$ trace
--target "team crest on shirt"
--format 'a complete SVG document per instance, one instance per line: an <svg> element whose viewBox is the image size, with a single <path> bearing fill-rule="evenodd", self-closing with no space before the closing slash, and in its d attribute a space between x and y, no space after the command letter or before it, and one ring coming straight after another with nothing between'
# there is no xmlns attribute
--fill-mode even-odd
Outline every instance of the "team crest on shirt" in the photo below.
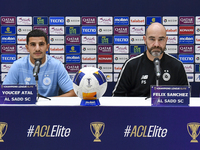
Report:
<svg viewBox="0 0 200 150"><path fill-rule="evenodd" d="M29 85L30 81L31 81L31 78L30 77L26 77L25 80L25 84Z"/></svg>
<svg viewBox="0 0 200 150"><path fill-rule="evenodd" d="M169 81L171 77L170 73L169 75L169 70L164 70L163 76L162 76L164 81Z"/></svg>
<svg viewBox="0 0 200 150"><path fill-rule="evenodd" d="M51 80L48 76L43 79L43 84L45 85L49 85L51 82Z"/></svg>
<svg viewBox="0 0 200 150"><path fill-rule="evenodd" d="M141 84L146 84L146 80L148 79L148 75L142 75L141 80Z"/></svg>

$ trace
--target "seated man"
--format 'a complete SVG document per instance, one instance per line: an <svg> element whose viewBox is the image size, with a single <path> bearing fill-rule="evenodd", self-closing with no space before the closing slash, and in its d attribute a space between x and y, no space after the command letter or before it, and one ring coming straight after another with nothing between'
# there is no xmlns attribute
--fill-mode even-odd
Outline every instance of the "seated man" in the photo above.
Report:
<svg viewBox="0 0 200 150"><path fill-rule="evenodd" d="M63 64L58 60L48 55L46 55L46 51L48 51L49 47L49 46L46 33L41 30L33 30L27 34L26 40L27 44L26 43L26 48L29 53L29 55L19 59L13 63L3 83L3 85L19 84L28 85L35 85L36 83L35 78L33 75L33 71L36 59L41 59L41 63L40 70L38 74L38 93L41 95L46 97L57 96L60 88L65 93L59 96L64 96L68 97L72 96L76 96L73 89L73 84Z"/></svg>
<svg viewBox="0 0 200 150"><path fill-rule="evenodd" d="M147 50L143 53L135 57L129 59L124 63L121 71L118 77L118 80L115 87L113 91L113 96L125 96L146 97L150 97L150 85L156 85L156 75L154 69L154 59L157 58L160 60L161 75L159 79L159 85L189 85L189 84L185 70L181 61L172 56L165 53L166 45L168 37L166 35L166 31L163 25L159 23L153 23L148 27L146 32L146 36L142 36L147 47Z"/></svg>

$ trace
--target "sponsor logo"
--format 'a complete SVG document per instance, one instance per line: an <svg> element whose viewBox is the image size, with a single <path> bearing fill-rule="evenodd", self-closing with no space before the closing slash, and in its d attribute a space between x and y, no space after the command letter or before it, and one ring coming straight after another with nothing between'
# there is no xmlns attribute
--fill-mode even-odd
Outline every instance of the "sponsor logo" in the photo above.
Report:
<svg viewBox="0 0 200 150"><path fill-rule="evenodd" d="M32 17L17 17L17 25L32 25Z"/></svg>
<svg viewBox="0 0 200 150"><path fill-rule="evenodd" d="M112 63L113 62L113 58L112 57L114 56L110 55L98 55L98 63Z"/></svg>
<svg viewBox="0 0 200 150"><path fill-rule="evenodd" d="M98 34L103 35L111 35L113 32L113 27L111 26L98 26Z"/></svg>
<svg viewBox="0 0 200 150"><path fill-rule="evenodd" d="M195 36L195 44L200 44L200 36Z"/></svg>
<svg viewBox="0 0 200 150"><path fill-rule="evenodd" d="M65 17L65 21L66 25L80 25L80 17Z"/></svg>
<svg viewBox="0 0 200 150"><path fill-rule="evenodd" d="M3 82L5 79L7 75L7 73L1 73L1 81Z"/></svg>
<svg viewBox="0 0 200 150"><path fill-rule="evenodd" d="M131 45L130 48L130 53L139 54L144 52L145 50L145 46L137 45Z"/></svg>
<svg viewBox="0 0 200 150"><path fill-rule="evenodd" d="M114 17L114 25L129 25L129 17Z"/></svg>
<svg viewBox="0 0 200 150"><path fill-rule="evenodd" d="M32 32L32 26L17 26L17 34L28 34L31 30Z"/></svg>
<svg viewBox="0 0 200 150"><path fill-rule="evenodd" d="M38 16L34 16L36 17L33 17L33 24L36 25L48 25L48 17L44 17L40 16L42 17Z"/></svg>
<svg viewBox="0 0 200 150"><path fill-rule="evenodd" d="M178 17L169 17L163 16L163 25L178 25Z"/></svg>
<svg viewBox="0 0 200 150"><path fill-rule="evenodd" d="M1 16L1 25L16 25L16 17L12 17L12 16L9 17L5 16Z"/></svg>
<svg viewBox="0 0 200 150"><path fill-rule="evenodd" d="M59 34L63 35L64 33L64 26L50 26L49 29L50 34Z"/></svg>
<svg viewBox="0 0 200 150"><path fill-rule="evenodd" d="M179 19L179 25L194 25L194 18L192 15L191 17L189 16L184 17L186 16L180 16Z"/></svg>
<svg viewBox="0 0 200 150"><path fill-rule="evenodd" d="M194 55L181 55L183 54L179 55L179 60L183 62L184 63L194 63Z"/></svg>
<svg viewBox="0 0 200 150"><path fill-rule="evenodd" d="M96 36L82 36L82 44L96 44Z"/></svg>
<svg viewBox="0 0 200 150"><path fill-rule="evenodd" d="M112 42L113 36L98 36L98 44L112 44Z"/></svg>
<svg viewBox="0 0 200 150"><path fill-rule="evenodd" d="M80 34L80 27L67 26L66 29L66 34L74 35L75 34Z"/></svg>
<svg viewBox="0 0 200 150"><path fill-rule="evenodd" d="M26 48L25 45L17 45L17 52L20 53L29 53Z"/></svg>
<svg viewBox="0 0 200 150"><path fill-rule="evenodd" d="M168 130L167 128L163 128L157 125L138 125L140 126L135 125L132 127L131 125L127 125L126 129L125 127L124 136L126 138L130 137L137 138L163 138L167 137Z"/></svg>
<svg viewBox="0 0 200 150"><path fill-rule="evenodd" d="M114 44L129 44L129 36L114 36Z"/></svg>
<svg viewBox="0 0 200 150"><path fill-rule="evenodd" d="M124 63L128 58L129 60L129 56L127 55L114 55L114 63Z"/></svg>
<svg viewBox="0 0 200 150"><path fill-rule="evenodd" d="M112 72L112 64L98 64L98 67L101 71L106 72Z"/></svg>
<svg viewBox="0 0 200 150"><path fill-rule="evenodd" d="M64 44L64 36L49 36L50 45L51 44Z"/></svg>
<svg viewBox="0 0 200 150"><path fill-rule="evenodd" d="M26 36L17 36L17 43L20 44L26 44Z"/></svg>
<svg viewBox="0 0 200 150"><path fill-rule="evenodd" d="M2 54L1 57L1 62L4 63L13 63L16 59L16 55L14 54L10 55L12 54Z"/></svg>
<svg viewBox="0 0 200 150"><path fill-rule="evenodd" d="M113 48L112 45L98 45L98 53L112 53L113 52Z"/></svg>
<svg viewBox="0 0 200 150"><path fill-rule="evenodd" d="M19 54L17 55L17 59L23 58L24 57L28 55L25 55L21 54L23 55Z"/></svg>
<svg viewBox="0 0 200 150"><path fill-rule="evenodd" d="M113 25L113 17L98 17L98 25Z"/></svg>
<svg viewBox="0 0 200 150"><path fill-rule="evenodd" d="M87 67L95 67L96 69L96 64L82 64L82 68Z"/></svg>
<svg viewBox="0 0 200 150"><path fill-rule="evenodd" d="M187 74L188 81L190 82L194 82L194 74Z"/></svg>
<svg viewBox="0 0 200 150"><path fill-rule="evenodd" d="M195 45L195 53L200 53L200 45Z"/></svg>
<svg viewBox="0 0 200 150"><path fill-rule="evenodd" d="M50 45L50 53L64 53L64 45Z"/></svg>
<svg viewBox="0 0 200 150"><path fill-rule="evenodd" d="M66 45L66 53L80 53L80 45Z"/></svg>
<svg viewBox="0 0 200 150"><path fill-rule="evenodd" d="M200 16L196 16L196 20L195 18L196 22L196 25L200 25Z"/></svg>
<svg viewBox="0 0 200 150"><path fill-rule="evenodd" d="M195 74L195 82L200 82L200 74Z"/></svg>
<svg viewBox="0 0 200 150"><path fill-rule="evenodd" d="M114 34L119 35L123 34L124 35L130 34L129 33L129 27L127 26L115 26L114 29Z"/></svg>
<svg viewBox="0 0 200 150"><path fill-rule="evenodd" d="M66 63L72 63L77 62L75 63L80 63L81 58L80 55L66 55Z"/></svg>
<svg viewBox="0 0 200 150"><path fill-rule="evenodd" d="M33 29L36 29L44 31L47 35L48 33L48 26L34 26Z"/></svg>
<svg viewBox="0 0 200 150"><path fill-rule="evenodd" d="M194 26L179 26L179 34L194 34Z"/></svg>
<svg viewBox="0 0 200 150"><path fill-rule="evenodd" d="M64 17L49 17L49 25L64 25Z"/></svg>
<svg viewBox="0 0 200 150"><path fill-rule="evenodd" d="M177 44L178 42L177 36L168 36L167 44Z"/></svg>
<svg viewBox="0 0 200 150"><path fill-rule="evenodd" d="M97 51L96 45L82 45L82 53L96 53Z"/></svg>
<svg viewBox="0 0 200 150"><path fill-rule="evenodd" d="M104 73L104 74L106 77L107 82L113 82L113 78L112 80L113 76L111 73Z"/></svg>
<svg viewBox="0 0 200 150"><path fill-rule="evenodd" d="M200 65L199 64L195 64L195 72L200 72ZM194 68L193 71L194 73Z"/></svg>
<svg viewBox="0 0 200 150"><path fill-rule="evenodd" d="M1 45L1 53L16 53L16 45Z"/></svg>
<svg viewBox="0 0 200 150"><path fill-rule="evenodd" d="M1 36L1 43L4 44L16 44L16 36Z"/></svg>
<svg viewBox="0 0 200 150"><path fill-rule="evenodd" d="M177 54L178 50L178 46L176 45L166 45L166 53L175 54Z"/></svg>
<svg viewBox="0 0 200 150"><path fill-rule="evenodd" d="M66 64L66 70L69 72L78 72L81 68L80 64Z"/></svg>
<svg viewBox="0 0 200 150"><path fill-rule="evenodd" d="M161 23L161 17L146 17L147 21L146 24L149 25L155 22L157 22Z"/></svg>
<svg viewBox="0 0 200 150"><path fill-rule="evenodd" d="M194 36L179 36L179 44L194 44Z"/></svg>
<svg viewBox="0 0 200 150"><path fill-rule="evenodd" d="M200 63L200 55L195 55L195 63Z"/></svg>
<svg viewBox="0 0 200 150"><path fill-rule="evenodd" d="M194 64L183 64L186 72L194 72Z"/></svg>
<svg viewBox="0 0 200 150"><path fill-rule="evenodd" d="M200 26L196 26L195 29L195 34L200 34Z"/></svg>
<svg viewBox="0 0 200 150"><path fill-rule="evenodd" d="M179 45L179 53L193 54L194 52L194 45Z"/></svg>
<svg viewBox="0 0 200 150"><path fill-rule="evenodd" d="M80 36L66 36L66 44L80 44Z"/></svg>
<svg viewBox="0 0 200 150"><path fill-rule="evenodd" d="M8 72L10 68L12 65L13 64L1 64L1 72Z"/></svg>
<svg viewBox="0 0 200 150"><path fill-rule="evenodd" d="M9 125L5 122L0 122L0 142L4 142L4 140L2 138L6 133L8 126Z"/></svg>
<svg viewBox="0 0 200 150"><path fill-rule="evenodd" d="M165 26L166 30L166 34L169 35L174 34L178 34L178 27L176 26Z"/></svg>
<svg viewBox="0 0 200 150"><path fill-rule="evenodd" d="M82 29L82 34L96 34L96 26L83 26Z"/></svg>
<svg viewBox="0 0 200 150"><path fill-rule="evenodd" d="M82 17L82 25L96 25L97 24L97 20L96 17Z"/></svg>
<svg viewBox="0 0 200 150"><path fill-rule="evenodd" d="M114 72L120 72L122 68L123 64L114 64Z"/></svg>
<svg viewBox="0 0 200 150"><path fill-rule="evenodd" d="M27 131L27 137L29 138L33 137L31 138L50 138L48 137L55 138L66 138L70 136L71 130L70 128L67 128L63 125L41 125L43 126L39 125L35 126L36 125L30 125L29 129Z"/></svg>
<svg viewBox="0 0 200 150"><path fill-rule="evenodd" d="M96 63L97 60L96 55L82 55L82 63Z"/></svg>
<svg viewBox="0 0 200 150"><path fill-rule="evenodd" d="M130 36L130 44L144 44L143 36Z"/></svg>
<svg viewBox="0 0 200 150"><path fill-rule="evenodd" d="M16 27L14 26L1 26L1 34L16 34Z"/></svg>
<svg viewBox="0 0 200 150"><path fill-rule="evenodd" d="M145 27L143 26L130 26L130 34L132 34L136 35L140 34L144 35L145 33Z"/></svg>
<svg viewBox="0 0 200 150"><path fill-rule="evenodd" d="M64 55L51 55L52 57L62 62L63 64L64 62Z"/></svg>
<svg viewBox="0 0 200 150"><path fill-rule="evenodd" d="M114 45L114 53L129 53L129 46L127 45Z"/></svg>
<svg viewBox="0 0 200 150"><path fill-rule="evenodd" d="M130 17L130 25L145 25L145 17Z"/></svg>
<svg viewBox="0 0 200 150"><path fill-rule="evenodd" d="M114 82L118 82L117 81L119 74L120 73L117 74L116 72L114 75Z"/></svg>

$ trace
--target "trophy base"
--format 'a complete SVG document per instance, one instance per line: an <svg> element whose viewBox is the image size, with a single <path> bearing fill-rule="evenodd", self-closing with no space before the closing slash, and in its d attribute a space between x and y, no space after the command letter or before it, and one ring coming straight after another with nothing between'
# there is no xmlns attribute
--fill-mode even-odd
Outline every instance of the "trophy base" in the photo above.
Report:
<svg viewBox="0 0 200 150"><path fill-rule="evenodd" d="M101 140L100 139L96 139L92 142L101 142Z"/></svg>
<svg viewBox="0 0 200 150"><path fill-rule="evenodd" d="M99 106L100 104L99 99L93 100L85 100L83 98L80 105L83 106Z"/></svg>
<svg viewBox="0 0 200 150"><path fill-rule="evenodd" d="M189 142L193 143L198 143L198 141L194 139Z"/></svg>
<svg viewBox="0 0 200 150"><path fill-rule="evenodd" d="M2 139L0 139L0 142L4 142L4 140Z"/></svg>

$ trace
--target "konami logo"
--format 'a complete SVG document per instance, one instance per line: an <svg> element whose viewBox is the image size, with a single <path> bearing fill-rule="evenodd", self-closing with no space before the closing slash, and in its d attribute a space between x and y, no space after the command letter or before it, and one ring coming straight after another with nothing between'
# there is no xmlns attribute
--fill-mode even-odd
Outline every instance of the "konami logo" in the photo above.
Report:
<svg viewBox="0 0 200 150"><path fill-rule="evenodd" d="M98 63L112 63L113 61L112 55L98 55Z"/></svg>

